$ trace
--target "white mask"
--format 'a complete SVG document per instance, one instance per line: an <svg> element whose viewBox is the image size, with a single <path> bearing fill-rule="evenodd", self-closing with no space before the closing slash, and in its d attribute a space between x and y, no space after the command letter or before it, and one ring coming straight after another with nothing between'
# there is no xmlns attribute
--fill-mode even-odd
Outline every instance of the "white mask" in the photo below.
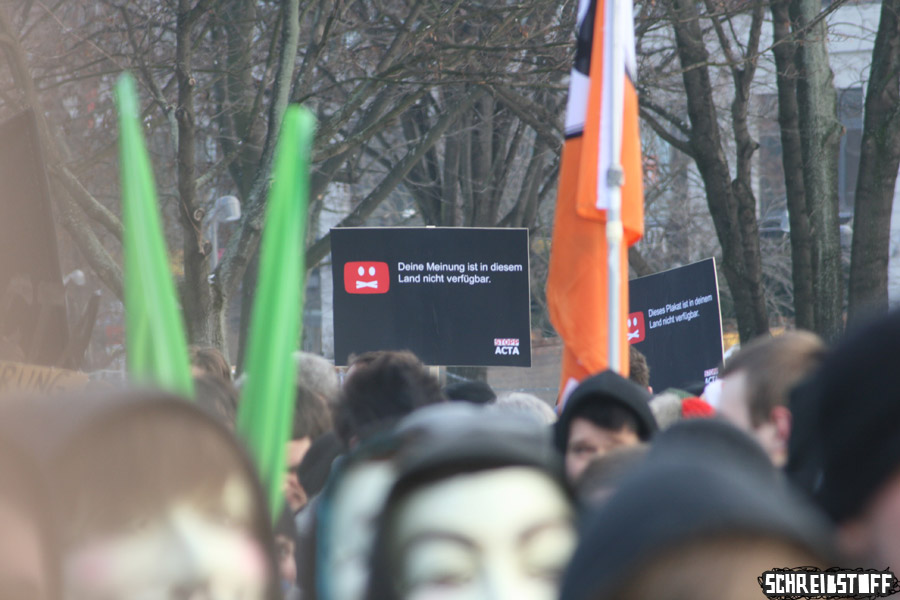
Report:
<svg viewBox="0 0 900 600"><path fill-rule="evenodd" d="M99 598L139 600L167 600L173 597L184 597L193 600L264 599L268 577L265 550L247 525L252 517L252 494L244 481L233 476L225 485L217 513L205 510L188 500L176 501L146 520L136 521L131 528L90 539L74 548L65 559L64 578L67 598L74 600Z"/></svg>
<svg viewBox="0 0 900 600"><path fill-rule="evenodd" d="M399 572L395 574L404 598L411 600L552 600L557 597L559 578L574 549L576 541L572 507L562 491L546 474L530 467L507 467L454 476L426 486L412 493L392 513L396 515L390 536L390 548Z"/></svg>
<svg viewBox="0 0 900 600"><path fill-rule="evenodd" d="M349 468L342 476L332 502L328 536L329 549L323 576L328 578L327 585L331 600L363 600L368 582L370 553L376 532L376 522L395 475L395 470L391 462L386 460L375 460L360 463Z"/></svg>

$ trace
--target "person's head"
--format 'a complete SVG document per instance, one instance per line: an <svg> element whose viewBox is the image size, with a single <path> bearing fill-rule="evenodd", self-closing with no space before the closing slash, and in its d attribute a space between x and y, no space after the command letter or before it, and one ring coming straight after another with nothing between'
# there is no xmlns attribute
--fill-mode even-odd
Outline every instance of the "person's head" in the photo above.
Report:
<svg viewBox="0 0 900 600"><path fill-rule="evenodd" d="M712 407L704 400L677 389L671 388L655 396L650 401L650 406L660 430L665 430L677 422L687 419L712 417L715 413Z"/></svg>
<svg viewBox="0 0 900 600"><path fill-rule="evenodd" d="M570 395L555 427L555 440L558 450L565 456L566 474L571 482L575 482L591 460L616 448L636 445L651 438L657 430L657 424L649 406L650 395L646 389L612 371L605 371L582 381Z"/></svg>
<svg viewBox="0 0 900 600"><path fill-rule="evenodd" d="M53 600L60 597L59 548L48 489L38 466L16 447L0 440L0 533L0 598L30 598L36 600Z"/></svg>
<svg viewBox="0 0 900 600"><path fill-rule="evenodd" d="M305 581L304 591L320 600L363 600L369 578L369 558L376 531L376 521L396 474L394 459L403 444L403 438L392 434L381 434L369 439L340 461L329 479L316 507L316 553L314 570L304 573L313 581Z"/></svg>
<svg viewBox="0 0 900 600"><path fill-rule="evenodd" d="M686 598L693 600L753 600L762 596L757 581L761 574L777 565L790 565L798 567L825 566L815 553L789 541L767 536L737 533L731 535L713 536L684 543L655 557L642 567L638 575L628 580L612 595L597 595L595 599L612 598L619 600L682 600Z"/></svg>
<svg viewBox="0 0 900 600"><path fill-rule="evenodd" d="M330 431L317 439L310 447L296 471L297 479L307 497L311 499L323 489L332 470L332 466L337 458L345 452L345 448L334 431Z"/></svg>
<svg viewBox="0 0 900 600"><path fill-rule="evenodd" d="M231 382L232 378L231 368L221 351L213 347L193 346L190 349L190 359L192 371L192 375L196 377L206 374L222 378L226 381Z"/></svg>
<svg viewBox="0 0 900 600"><path fill-rule="evenodd" d="M629 345L629 378L630 380L647 389L652 393L652 389L650 385L650 368L647 362L645 355L638 350L634 345Z"/></svg>
<svg viewBox="0 0 900 600"><path fill-rule="evenodd" d="M803 331L790 331L778 336L757 338L744 347L726 362L722 375L722 390L718 413L738 427L752 433L766 450L776 466L783 466L787 460L791 423L791 415L788 405L790 390L819 365L825 353L825 345L815 334Z"/></svg>
<svg viewBox="0 0 900 600"><path fill-rule="evenodd" d="M900 420L900 405L897 401L897 391L900 387L900 370L896 361L900 353L900 312L893 312L861 327L848 335L830 351L817 371L796 390L792 400L802 400L805 410L799 415L808 422L799 424L809 435L804 438L809 447L798 449L797 455L813 461L812 495L838 526L838 538L843 550L858 563L875 566L900 565L900 432L896 425ZM791 463L787 471L793 474L795 465Z"/></svg>
<svg viewBox="0 0 900 600"><path fill-rule="evenodd" d="M308 501L308 493L300 484L296 472L313 443L332 429L332 419L331 410L325 397L314 390L299 383L295 387L295 402L291 438L287 445L287 472L285 484L285 497L293 512L299 511Z"/></svg>
<svg viewBox="0 0 900 600"><path fill-rule="evenodd" d="M365 356L365 361L360 360L354 363L339 395L335 418L335 430L346 445L351 447L394 424L404 416L421 407L444 401L439 382L412 353L403 351L387 351Z"/></svg>
<svg viewBox="0 0 900 600"><path fill-rule="evenodd" d="M741 600L759 597L758 576L774 567L833 566L822 562L831 556L827 523L786 488L735 473L735 465L717 464L715 459L654 462L652 455L628 477L610 499L585 520L578 547L566 573L560 596L561 600L673 600L688 598Z"/></svg>
<svg viewBox="0 0 900 600"><path fill-rule="evenodd" d="M446 386L443 391L446 398L452 401L463 401L475 404L489 404L495 401L497 397L494 391L486 382L480 381L471 381L467 380L453 383Z"/></svg>
<svg viewBox="0 0 900 600"><path fill-rule="evenodd" d="M368 600L411 600L438 597L448 600L516 598L526 600L550 600L556 597L558 576L568 560L575 543L574 510L545 433L525 419L517 432L509 422L515 418L486 412L464 430L458 429L419 448L399 468L400 474L389 495L379 526L379 532L372 558L372 572Z"/></svg>
<svg viewBox="0 0 900 600"><path fill-rule="evenodd" d="M607 500L615 491L623 478L641 464L646 457L649 450L648 444L642 443L637 445L618 448L592 460L585 469L576 483L576 493L581 503L588 506L598 506Z"/></svg>
<svg viewBox="0 0 900 600"><path fill-rule="evenodd" d="M534 395L522 392L511 392L499 396L494 404L495 410L502 412L519 414L533 419L536 421L546 425L551 425L557 421L557 415L547 402Z"/></svg>
<svg viewBox="0 0 900 600"><path fill-rule="evenodd" d="M189 597L198 593L211 593L219 597L276 598L279 590L267 507L253 468L236 441L225 428L183 400L147 393L123 398L88 418L59 449L50 474L63 501L61 520L64 525L65 587L71 600L100 598L118 599L138 596Z"/></svg>
<svg viewBox="0 0 900 600"><path fill-rule="evenodd" d="M221 377L207 373L194 377L195 400L198 406L211 416L216 419L230 430L234 431L237 417L238 393L232 382Z"/></svg>
<svg viewBox="0 0 900 600"><path fill-rule="evenodd" d="M717 418L683 420L658 433L650 447L649 457L655 463L682 462L703 462L711 459L728 465L738 477L759 479L766 485L782 486L785 481L781 471L774 467L765 451L754 437L723 419Z"/></svg>
<svg viewBox="0 0 900 600"><path fill-rule="evenodd" d="M336 400L340 387L340 381L332 362L318 355L297 350L294 354L295 363L297 368L297 385L313 392L325 399L329 406Z"/></svg>
<svg viewBox="0 0 900 600"><path fill-rule="evenodd" d="M279 578L282 591L286 593L296 585L297 577L297 566L295 561L296 531L293 516L289 508L285 506L275 524L274 531L274 540Z"/></svg>

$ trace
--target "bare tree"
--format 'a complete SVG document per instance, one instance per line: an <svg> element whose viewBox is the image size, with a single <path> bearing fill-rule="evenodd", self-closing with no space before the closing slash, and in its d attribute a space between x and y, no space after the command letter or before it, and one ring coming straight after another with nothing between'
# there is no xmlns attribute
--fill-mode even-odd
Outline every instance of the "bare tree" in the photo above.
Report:
<svg viewBox="0 0 900 600"><path fill-rule="evenodd" d="M54 200L61 220L89 262L111 290L121 295L121 284L114 117L109 90L116 76L127 68L137 73L145 103L143 111L170 246L181 246L173 261L191 342L225 347L224 314L254 257L263 220L275 139L288 101L312 105L320 118L315 144L311 210L316 213L330 182L361 182L360 161L378 162L363 178L369 188L340 225L360 225L430 160L458 128L470 132L472 153L489 147L477 119L497 109L519 134L520 148L491 166L512 173L523 152L520 141L542 135L541 149L552 148L558 129L541 115L556 110L567 33L561 25L574 10L573 2L552 6L539 0L509 6L428 0L277 0L174 0L165 4L151 1L75 0L64 3L2 3L0 25L10 83L0 86L0 113L31 105L41 116L42 139L55 186ZM439 184L467 195L479 222L526 223L534 218L538 197L546 197L550 185L543 185L553 160L545 150L537 152L529 183L531 201L514 208L503 204L504 196L478 187L485 172ZM240 197L243 213L214 271L206 228L213 199L228 192ZM310 240L307 256L310 268L328 254L329 239ZM73 124L90 119L91 127L82 130ZM426 127L409 127L424 116ZM530 89L550 89L539 97Z"/></svg>
<svg viewBox="0 0 900 600"><path fill-rule="evenodd" d="M674 48L657 63L665 70L677 56L687 107L689 125L662 100L657 101L652 91L644 85L641 90L641 115L657 134L695 161L706 191L707 202L723 252L722 267L733 298L741 339L745 341L768 331L755 198L752 191L752 157L758 145L751 137L748 122L748 109L751 85L755 74L763 13L761 3L742 5L736 9L708 0L702 15L696 3L674 0L665 10L652 3L644 4L641 15L647 24L664 19L674 33ZM727 62L732 84L730 123L736 154L733 178L717 108L718 95L710 78L710 57L701 21L707 21ZM750 13L750 25L744 29L747 40L738 40L730 20L734 14Z"/></svg>
<svg viewBox="0 0 900 600"><path fill-rule="evenodd" d="M842 283L838 204L838 162L842 127L837 116L837 96L829 63L825 23L820 14L821 3L810 0L792 0L789 10L796 47L795 62L798 70L797 93L800 137L803 160L803 179L810 225L813 272L813 314L816 332L827 340L835 340L843 330L843 287Z"/></svg>
<svg viewBox="0 0 900 600"><path fill-rule="evenodd" d="M879 25L875 40L865 102L865 116L861 156L856 191L849 288L849 321L854 321L870 310L884 310L887 306L887 280L890 239L890 225L895 186L900 160L900 58L900 3L895 0L883 0Z"/></svg>
<svg viewBox="0 0 900 600"><path fill-rule="evenodd" d="M782 162L790 226L790 234L795 323L799 329L815 330L812 249L810 225L810 214L803 177L803 154L800 128L797 89L796 41L792 38L789 8L790 0L772 0L771 7L773 26L773 45L772 50L776 67L776 81L778 92L778 118L782 148Z"/></svg>

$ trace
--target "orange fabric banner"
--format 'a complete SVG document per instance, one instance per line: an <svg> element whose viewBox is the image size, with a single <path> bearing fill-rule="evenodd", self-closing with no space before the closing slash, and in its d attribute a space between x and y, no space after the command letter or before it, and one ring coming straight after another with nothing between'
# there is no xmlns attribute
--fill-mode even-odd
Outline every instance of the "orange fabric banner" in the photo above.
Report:
<svg viewBox="0 0 900 600"><path fill-rule="evenodd" d="M563 399L575 383L608 367L608 249L606 232L607 198L606 174L611 165L620 162L624 175L621 191L624 236L620 269L621 291L620 338L623 376L628 374L628 347L625 324L628 312L628 281L627 248L643 236L643 185L637 95L631 79L635 73L632 11L631 0L588 0L580 0L578 27L578 46L571 76L566 121L566 141L562 154L549 273L546 291L551 320L564 343L560 394ZM619 162L612 155L613 119L620 119L622 135ZM610 115L613 89L623 90L623 114ZM608 19L617 23L617 39L604 38L604 26ZM620 54L625 64L615 68L611 59L613 42L620 45ZM617 87L612 84L615 76L624 78Z"/></svg>

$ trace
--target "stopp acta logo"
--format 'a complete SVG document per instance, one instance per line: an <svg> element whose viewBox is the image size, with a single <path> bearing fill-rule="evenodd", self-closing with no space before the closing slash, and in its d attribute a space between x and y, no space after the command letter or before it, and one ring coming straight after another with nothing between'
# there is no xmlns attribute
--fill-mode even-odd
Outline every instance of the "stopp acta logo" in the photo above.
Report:
<svg viewBox="0 0 900 600"><path fill-rule="evenodd" d="M773 569L765 572L757 579L765 596L771 599L816 599L849 598L871 599L885 597L900 592L900 583L890 570L830 568L824 571L815 567L802 567L789 569Z"/></svg>

